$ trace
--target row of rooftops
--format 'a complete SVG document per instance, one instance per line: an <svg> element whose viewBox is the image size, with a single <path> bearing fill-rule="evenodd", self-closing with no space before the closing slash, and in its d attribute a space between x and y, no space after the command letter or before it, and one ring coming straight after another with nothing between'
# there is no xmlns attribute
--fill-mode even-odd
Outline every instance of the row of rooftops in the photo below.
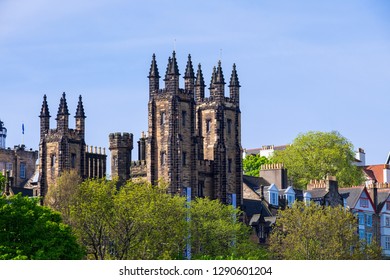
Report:
<svg viewBox="0 0 390 280"><path fill-rule="evenodd" d="M289 205L288 196L291 195L291 201L312 201L324 204L326 197L330 192L334 192L339 195L343 202L342 206L353 209L357 206L357 202L364 192L367 193L367 197L371 202L376 213L380 213L385 204L390 198L390 184L379 184L364 186L357 186L345 188L338 188L334 177L330 177L326 180L318 180L310 182L306 190L296 189L290 186L286 188L278 188L274 183L270 184L261 177L243 176L244 190L244 202L246 214L250 217L259 212L264 212L264 206L259 205L264 202L268 211L273 208L277 209ZM271 193L275 193L277 197L276 201L272 201ZM276 214L276 212L269 214L272 215Z"/></svg>

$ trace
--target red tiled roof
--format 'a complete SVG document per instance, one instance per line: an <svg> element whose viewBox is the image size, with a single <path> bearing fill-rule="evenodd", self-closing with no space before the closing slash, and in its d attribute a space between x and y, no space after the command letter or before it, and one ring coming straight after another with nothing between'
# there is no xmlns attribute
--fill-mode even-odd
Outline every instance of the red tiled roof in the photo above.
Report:
<svg viewBox="0 0 390 280"><path fill-rule="evenodd" d="M366 174L370 179L375 180L379 183L383 183L383 176L384 164L379 164L377 165L372 165L364 166L363 169Z"/></svg>

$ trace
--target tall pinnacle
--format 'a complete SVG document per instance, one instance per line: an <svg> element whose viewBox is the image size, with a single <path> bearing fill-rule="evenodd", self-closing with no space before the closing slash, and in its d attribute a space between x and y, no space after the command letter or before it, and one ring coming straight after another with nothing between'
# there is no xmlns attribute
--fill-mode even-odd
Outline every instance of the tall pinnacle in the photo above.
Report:
<svg viewBox="0 0 390 280"><path fill-rule="evenodd" d="M216 68L214 65L210 84L210 89L214 88L214 84L216 83Z"/></svg>
<svg viewBox="0 0 390 280"><path fill-rule="evenodd" d="M198 68L196 78L196 86L206 87L205 86L205 84L202 71L201 68L201 64L198 64Z"/></svg>
<svg viewBox="0 0 390 280"><path fill-rule="evenodd" d="M46 93L43 98L43 101L41 110L40 117L50 117L49 109L48 106L47 102L47 98Z"/></svg>
<svg viewBox="0 0 390 280"><path fill-rule="evenodd" d="M240 86L237 73L236 69L236 65L234 64L233 63L233 68L231 76L230 81L229 87L240 87Z"/></svg>
<svg viewBox="0 0 390 280"><path fill-rule="evenodd" d="M167 66L169 67L168 72L169 75L173 75L177 76L180 75L179 72L178 66L176 58L176 54L175 51L173 51L172 58L169 65Z"/></svg>
<svg viewBox="0 0 390 280"><path fill-rule="evenodd" d="M60 100L60 103L57 115L70 115L69 112L67 104L65 92L64 92Z"/></svg>
<svg viewBox="0 0 390 280"><path fill-rule="evenodd" d="M75 117L78 118L86 118L84 109L82 100L82 96L80 94L78 104Z"/></svg>
<svg viewBox="0 0 390 280"><path fill-rule="evenodd" d="M156 61L156 57L155 54L153 54L152 59L150 70L148 78L160 78L158 70Z"/></svg>
<svg viewBox="0 0 390 280"><path fill-rule="evenodd" d="M186 70L184 77L185 79L188 78L193 78L195 77L192 63L191 59L191 55L188 55L188 59L187 63Z"/></svg>
<svg viewBox="0 0 390 280"><path fill-rule="evenodd" d="M221 65L221 61L218 61L218 66L216 72L215 83L218 84L225 84L224 78Z"/></svg>

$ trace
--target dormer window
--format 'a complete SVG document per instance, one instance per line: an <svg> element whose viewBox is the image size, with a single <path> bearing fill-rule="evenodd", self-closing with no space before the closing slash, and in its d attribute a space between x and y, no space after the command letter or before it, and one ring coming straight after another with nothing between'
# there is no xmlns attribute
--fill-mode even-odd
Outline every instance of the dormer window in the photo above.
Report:
<svg viewBox="0 0 390 280"><path fill-rule="evenodd" d="M291 207L295 200L295 192L291 186L289 186L284 193L284 196L286 200L288 206Z"/></svg>
<svg viewBox="0 0 390 280"><path fill-rule="evenodd" d="M309 192L305 192L304 195L304 201L305 205L309 205L311 200L311 194Z"/></svg>
<svg viewBox="0 0 390 280"><path fill-rule="evenodd" d="M275 193L270 193L270 198L271 196L270 201L270 203L273 205L278 205L278 195Z"/></svg>
<svg viewBox="0 0 390 280"><path fill-rule="evenodd" d="M269 187L268 191L269 193L269 202L271 205L278 206L279 202L278 201L278 195L279 191L277 187L273 184Z"/></svg>

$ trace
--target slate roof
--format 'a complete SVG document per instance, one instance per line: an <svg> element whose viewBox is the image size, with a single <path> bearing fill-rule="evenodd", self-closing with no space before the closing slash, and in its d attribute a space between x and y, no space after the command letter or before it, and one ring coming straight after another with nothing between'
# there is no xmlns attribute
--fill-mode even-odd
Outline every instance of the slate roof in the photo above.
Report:
<svg viewBox="0 0 390 280"><path fill-rule="evenodd" d="M325 196L328 192L329 191L325 188L316 188L311 190L307 190L304 192L307 192L311 194L312 198L313 199L317 198L321 198L325 197Z"/></svg>
<svg viewBox="0 0 390 280"><path fill-rule="evenodd" d="M364 187L360 186L362 187L355 187L343 188L339 188L339 193L346 196L343 196L346 198L347 202L347 206L351 208L354 208L362 193L364 189Z"/></svg>
<svg viewBox="0 0 390 280"><path fill-rule="evenodd" d="M390 194L390 189L388 188L384 188L386 189L377 189L377 200L378 206L377 210L378 212L382 211L383 206L384 206L386 201L388 198Z"/></svg>
<svg viewBox="0 0 390 280"><path fill-rule="evenodd" d="M249 198L244 196L243 201L243 209L247 216L251 217L256 214L260 214L266 217L272 215L268 207L268 203L264 200L261 200L260 195L260 186L268 183L262 178L244 175L243 178L243 182L253 193L253 198Z"/></svg>
<svg viewBox="0 0 390 280"><path fill-rule="evenodd" d="M260 186L263 185L263 186L270 185L270 183L265 180L265 179L261 177L257 177L245 175L243 175L243 183L245 184L257 193L260 189Z"/></svg>

